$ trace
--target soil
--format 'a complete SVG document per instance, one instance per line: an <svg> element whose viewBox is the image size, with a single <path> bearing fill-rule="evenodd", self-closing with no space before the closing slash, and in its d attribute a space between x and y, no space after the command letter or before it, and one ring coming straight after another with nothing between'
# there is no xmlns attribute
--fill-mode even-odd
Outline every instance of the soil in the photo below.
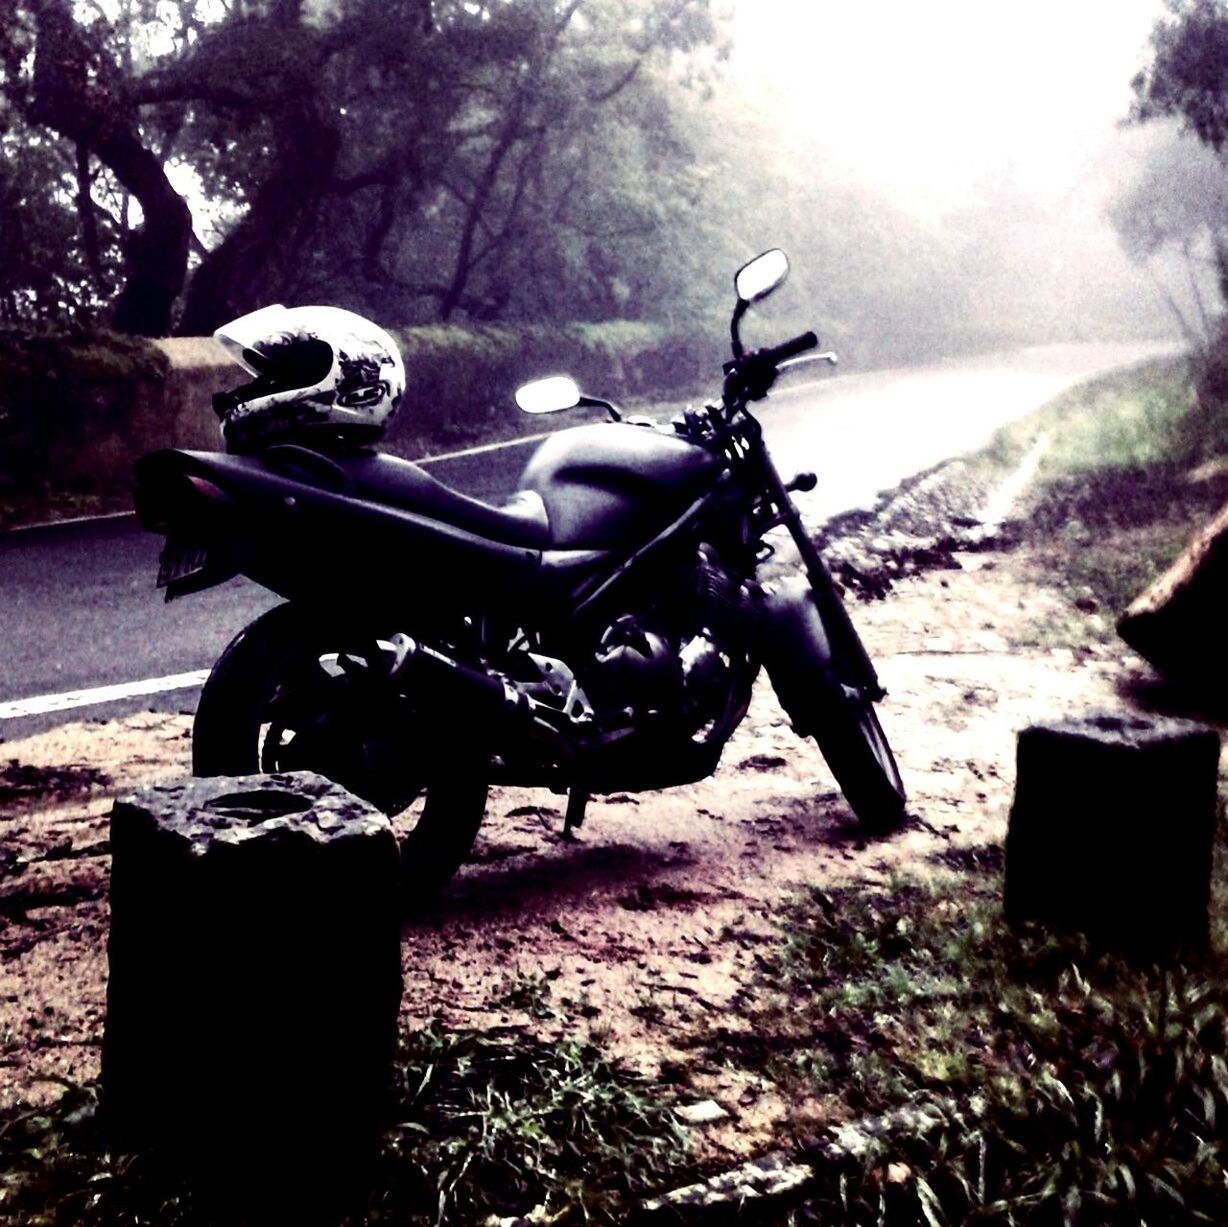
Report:
<svg viewBox="0 0 1228 1227"><path fill-rule="evenodd" d="M1012 794L1016 733L1026 725L1134 702L1150 670L1112 636L1112 612L1052 581L1055 533L1025 531L987 539L974 523L986 490L958 461L901 490L872 513L827 528L825 548L855 601L853 614L890 695L879 709L910 793L909 816L902 830L875 840L862 835L813 743L796 738L762 684L715 777L696 785L657 793L595 798L577 839L562 838L563 798L511 788L494 792L474 857L434 912L405 923L403 1022L589 1038L625 1062L673 1083L681 1103L714 1099L727 1114L702 1133L711 1155L762 1150L788 1111L769 1083L695 1060L693 1038L714 1020L735 1028L741 1007L756 991L756 965L780 938L775 918L783 900L808 884L881 883L900 873L999 856ZM190 719L149 714L118 722L75 724L0 749L0 1106L55 1096L61 1077L80 1081L97 1075L105 1005L109 809L117 794L189 772Z"/></svg>

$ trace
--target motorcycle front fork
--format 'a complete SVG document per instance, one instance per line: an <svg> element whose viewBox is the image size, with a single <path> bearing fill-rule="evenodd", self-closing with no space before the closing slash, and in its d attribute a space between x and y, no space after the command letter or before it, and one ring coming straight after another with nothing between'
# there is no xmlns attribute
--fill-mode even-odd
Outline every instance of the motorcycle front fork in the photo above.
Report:
<svg viewBox="0 0 1228 1227"><path fill-rule="evenodd" d="M878 702L886 695L867 652L842 600L824 560L807 531L789 490L766 449L762 447L760 458L769 495L776 510L773 526L784 526L794 541L813 592L817 608L828 634L841 683L853 685L867 701ZM805 488L814 488L807 482Z"/></svg>

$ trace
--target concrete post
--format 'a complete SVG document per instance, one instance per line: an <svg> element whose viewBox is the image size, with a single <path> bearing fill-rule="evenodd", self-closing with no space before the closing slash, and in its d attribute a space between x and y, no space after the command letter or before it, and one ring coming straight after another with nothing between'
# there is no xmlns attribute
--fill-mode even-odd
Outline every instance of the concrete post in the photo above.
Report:
<svg viewBox="0 0 1228 1227"><path fill-rule="evenodd" d="M158 1147L188 1166L194 1176L229 1196L273 1198L286 1221L305 1220L351 1187L376 1138L394 1046L401 989L397 845L387 818L322 776L306 773L184 780L147 789L116 802L112 812L110 971L102 1069L103 1105L114 1144L120 1148Z"/></svg>
<svg viewBox="0 0 1228 1227"><path fill-rule="evenodd" d="M1207 938L1212 842L1217 815L1218 735L1212 730L1189 722L1124 714L1094 714L1081 719L1030 727L1019 734L1016 785L1006 845L1006 911L1012 921L1032 919L1083 932L1108 945L1162 957L1184 944L1201 944Z"/></svg>

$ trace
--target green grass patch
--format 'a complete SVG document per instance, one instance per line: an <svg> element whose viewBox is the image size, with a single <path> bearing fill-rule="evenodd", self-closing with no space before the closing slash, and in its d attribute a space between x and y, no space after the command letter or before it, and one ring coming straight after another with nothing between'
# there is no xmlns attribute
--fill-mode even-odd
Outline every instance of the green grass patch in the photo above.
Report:
<svg viewBox="0 0 1228 1227"><path fill-rule="evenodd" d="M1194 374L1187 358L1170 358L1112 372L1067 391L1036 412L997 431L982 457L997 466L1013 468L1040 438L1048 438L1049 446L1041 462L1041 478L1113 468L1141 468L1164 462L1188 462L1196 457L1221 452L1228 443L1225 414L1201 411L1193 387Z"/></svg>
<svg viewBox="0 0 1228 1227"><path fill-rule="evenodd" d="M1198 372L1187 359L1173 358L1114 372L1070 390L1032 415L1001 430L975 463L997 473L1015 466L1040 439L1048 441L1026 511L1019 515L1016 532L1031 551L1035 581L1057 589L1067 598L1068 614L1045 621L1022 646L1071 646L1115 640L1115 619L1178 557L1196 531L1228 501L1228 469L1204 463L1228 452L1228 409L1211 405L1195 391Z"/></svg>
<svg viewBox="0 0 1228 1227"><path fill-rule="evenodd" d="M343 1221L348 1224L448 1225L538 1213L551 1223L619 1222L632 1202L689 1168L683 1131L643 1079L608 1063L595 1049L575 1041L544 1045L521 1036L493 1037L428 1029L407 1038L395 1072L395 1104L366 1204ZM110 1154L98 1120L98 1087L69 1087L54 1107L0 1116L0 1221L20 1227L55 1223L105 1227L145 1223L162 1227L221 1227L221 1221L149 1156Z"/></svg>
<svg viewBox="0 0 1228 1227"><path fill-rule="evenodd" d="M997 870L899 881L888 889L811 890L782 918L783 948L764 967L748 1026L711 1037L712 1057L756 1067L809 1109L795 1124L799 1143L814 1152L819 1188L791 1222L859 1224L1178 1224L1228 1222L1228 971L1221 848L1216 907L1220 920L1213 949L1162 970L1092 953L1081 941L1008 928L1000 907L1001 879ZM839 1160L833 1157L826 1130L815 1138L815 1117L848 1135L853 1121L864 1148Z"/></svg>

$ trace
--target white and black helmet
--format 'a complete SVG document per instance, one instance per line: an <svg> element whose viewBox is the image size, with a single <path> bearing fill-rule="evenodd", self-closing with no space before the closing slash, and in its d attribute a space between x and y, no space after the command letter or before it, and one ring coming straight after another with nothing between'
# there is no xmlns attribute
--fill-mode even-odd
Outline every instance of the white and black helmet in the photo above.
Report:
<svg viewBox="0 0 1228 1227"><path fill-rule="evenodd" d="M397 344L386 331L349 310L326 306L286 307L274 304L243 316L217 329L213 338L256 379L229 392L215 394L213 403L228 450L241 451L294 436L328 433L356 444L378 439L398 407L405 389L404 364Z"/></svg>

